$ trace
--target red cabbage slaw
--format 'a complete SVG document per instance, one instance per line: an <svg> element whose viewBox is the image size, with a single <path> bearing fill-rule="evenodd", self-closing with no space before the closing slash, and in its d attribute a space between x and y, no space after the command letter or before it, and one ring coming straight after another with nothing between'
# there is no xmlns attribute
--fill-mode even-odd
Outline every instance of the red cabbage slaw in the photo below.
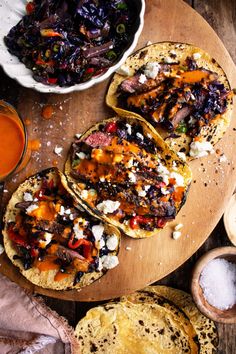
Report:
<svg viewBox="0 0 236 354"><path fill-rule="evenodd" d="M34 80L49 85L70 86L88 81L93 77L103 74L110 67L117 62L127 47L133 34L135 21L137 16L133 3L127 0L33 0L26 5L27 14L23 17L17 25L12 28L4 39L10 53L17 56L32 72Z"/></svg>

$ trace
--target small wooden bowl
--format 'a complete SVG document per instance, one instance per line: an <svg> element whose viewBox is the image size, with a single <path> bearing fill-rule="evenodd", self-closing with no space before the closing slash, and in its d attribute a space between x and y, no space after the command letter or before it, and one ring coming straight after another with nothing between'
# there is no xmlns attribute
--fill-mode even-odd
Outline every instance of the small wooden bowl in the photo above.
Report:
<svg viewBox="0 0 236 354"><path fill-rule="evenodd" d="M214 307L207 302L203 294L202 288L199 283L200 276L203 269L207 264L210 261L216 258L222 258L233 263L236 263L236 247L221 247L212 250L208 252L199 259L194 268L193 273L191 286L191 290L193 298L197 306L201 312L209 318L217 322L226 323L236 323L236 304L231 308L227 310L221 310Z"/></svg>

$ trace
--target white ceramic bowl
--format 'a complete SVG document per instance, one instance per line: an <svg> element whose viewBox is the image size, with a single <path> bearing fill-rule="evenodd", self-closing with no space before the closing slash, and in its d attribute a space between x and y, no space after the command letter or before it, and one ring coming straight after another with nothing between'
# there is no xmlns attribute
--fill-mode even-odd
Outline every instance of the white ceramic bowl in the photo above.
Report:
<svg viewBox="0 0 236 354"><path fill-rule="evenodd" d="M131 40L127 49L123 54L119 61L111 67L103 74L94 78L91 78L89 81L68 87L53 86L49 86L38 82L33 79L31 70L27 69L24 64L19 61L17 57L10 54L4 42L4 36L8 34L9 30L18 23L21 18L25 15L25 6L27 2L26 0L0 0L0 12L1 16L0 37L0 64L7 75L13 79L17 80L22 86L34 89L40 92L49 93L54 93L63 94L75 91L80 91L89 88L95 84L102 82L118 69L126 59L133 51L136 46L137 42L142 30L144 21L145 4L145 0L130 0L133 2L133 6L137 7L139 15L135 24L134 34L132 40Z"/></svg>

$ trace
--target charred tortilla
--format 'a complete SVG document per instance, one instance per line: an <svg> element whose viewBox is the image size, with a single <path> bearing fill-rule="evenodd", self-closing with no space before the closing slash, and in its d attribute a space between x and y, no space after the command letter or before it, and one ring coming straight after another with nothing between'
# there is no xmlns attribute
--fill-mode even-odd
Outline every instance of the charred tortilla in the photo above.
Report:
<svg viewBox="0 0 236 354"><path fill-rule="evenodd" d="M181 323L175 319L171 312L169 312L163 307L155 304L145 303L134 304L130 302L121 302L106 304L89 310L84 318L80 320L75 330L75 334L80 342L81 348L81 354L89 354L95 352L98 354L138 354L166 354L170 354L197 353L197 349L192 340L185 331Z"/></svg>
<svg viewBox="0 0 236 354"><path fill-rule="evenodd" d="M223 70L211 56L200 48L188 44L164 42L150 45L138 51L129 57L119 71L114 76L107 93L106 103L121 115L131 111L145 118L153 125L168 144L178 152L182 152L193 158L204 156L212 151L212 147L224 134L230 122L232 107L232 92L226 76Z"/></svg>
<svg viewBox="0 0 236 354"><path fill-rule="evenodd" d="M71 191L68 192L65 178L55 167L43 171L25 180L13 194L8 204L4 218L5 226L3 232L5 249L8 256L13 263L28 280L39 286L56 290L79 289L93 282L102 276L105 272L118 264L117 254L119 249L120 233L116 228L106 225L86 212L74 199Z"/></svg>
<svg viewBox="0 0 236 354"><path fill-rule="evenodd" d="M151 236L164 227L169 220L173 220L185 201L191 179L191 172L189 168L167 145L156 132L154 128L141 118L128 117L117 117L102 121L94 126L73 143L65 167L65 173L69 186L75 193L84 206L97 216L113 225L118 227L128 235L135 238L143 238Z"/></svg>

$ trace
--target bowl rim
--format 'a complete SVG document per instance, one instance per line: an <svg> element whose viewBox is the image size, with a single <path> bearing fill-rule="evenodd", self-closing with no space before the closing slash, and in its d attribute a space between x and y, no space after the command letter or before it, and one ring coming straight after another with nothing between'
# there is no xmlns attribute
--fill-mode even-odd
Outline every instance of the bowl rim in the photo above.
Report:
<svg viewBox="0 0 236 354"><path fill-rule="evenodd" d="M200 286L199 281L200 276L203 269L211 260L228 255L234 255L236 258L236 247L232 246L224 246L222 247L218 247L211 250L207 252L199 258L194 267L192 272L191 291L192 296L195 303L199 310L206 316L216 322L232 324L236 323L236 314L231 317L221 317L215 312L210 310L206 307L202 301L198 290ZM213 310L215 308L212 306Z"/></svg>
<svg viewBox="0 0 236 354"><path fill-rule="evenodd" d="M114 65L108 68L108 70L104 73L83 83L77 84L67 87L60 87L59 85L53 86L46 85L36 81L35 79L33 83L29 83L22 81L22 75L17 76L11 73L9 69L9 65L4 63L0 60L0 64L4 72L11 78L15 80L22 86L28 88L34 89L39 92L44 93L51 93L64 94L81 91L85 90L95 85L104 81L110 77L125 61L128 57L134 50L138 42L139 37L142 31L144 24L145 5L145 0L138 0L140 4L140 9L137 20L138 22L138 28L134 34L130 45L125 51L118 62ZM25 65L15 56L14 56L18 61L16 65L20 64ZM33 75L31 71L25 67L29 71L29 75ZM8 51L4 43L4 47ZM11 25L13 26L17 24L16 23ZM12 57L12 54L8 54Z"/></svg>

